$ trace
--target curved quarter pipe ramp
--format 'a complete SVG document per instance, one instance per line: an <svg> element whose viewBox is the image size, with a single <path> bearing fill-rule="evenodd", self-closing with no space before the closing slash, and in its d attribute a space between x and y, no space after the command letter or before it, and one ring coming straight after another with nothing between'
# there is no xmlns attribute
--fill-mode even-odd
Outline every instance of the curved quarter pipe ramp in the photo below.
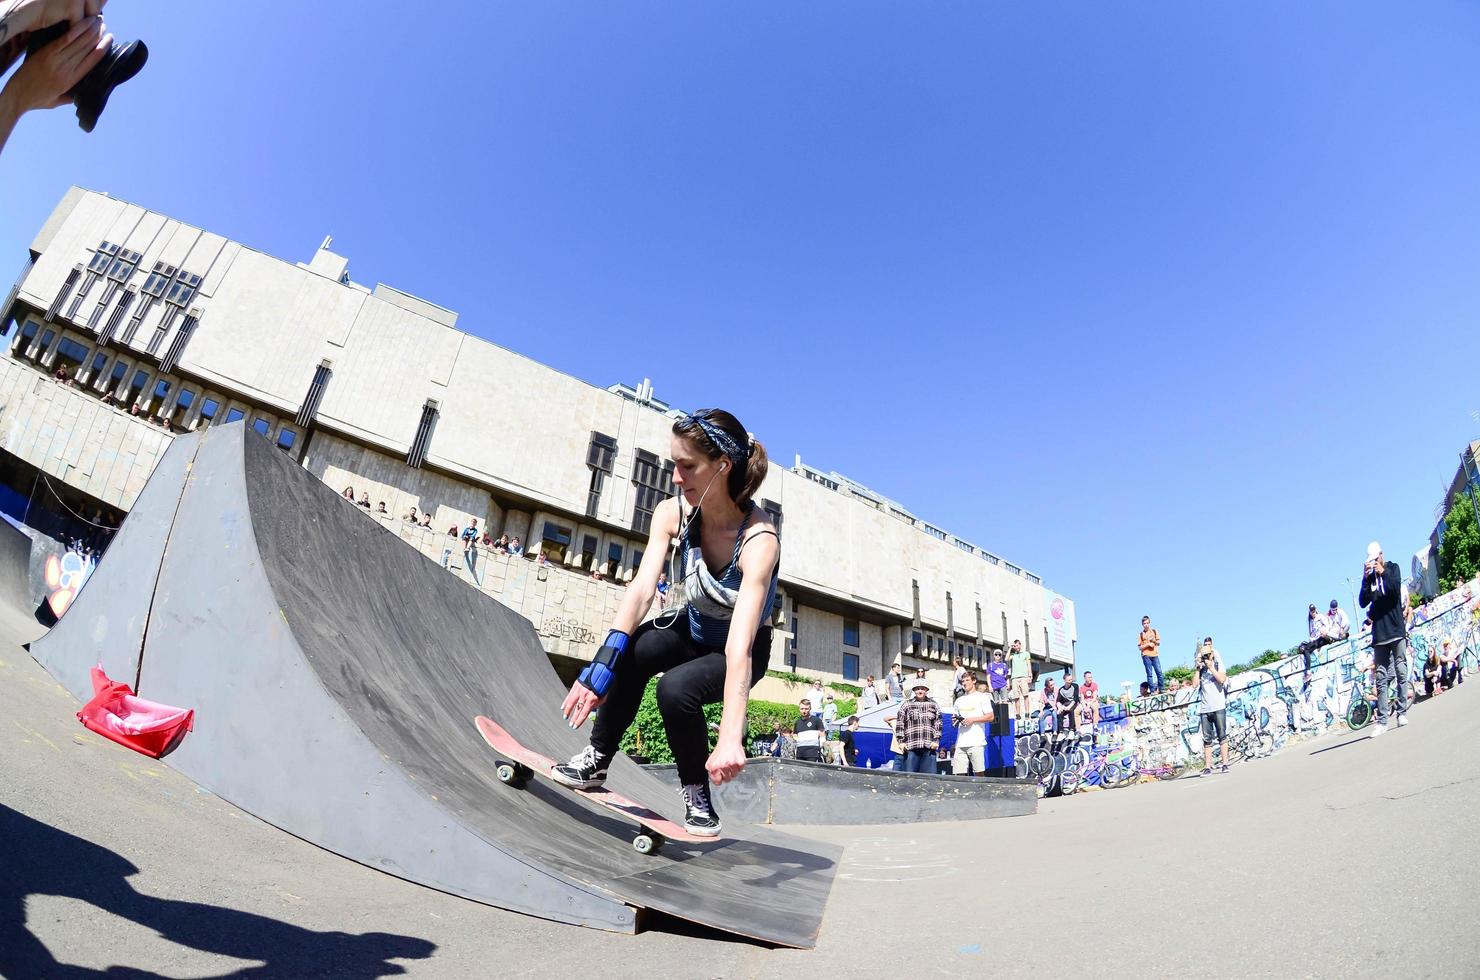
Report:
<svg viewBox="0 0 1480 980"><path fill-rule="evenodd" d="M839 849L728 820L724 839L694 846L672 841L655 857L633 852L629 824L538 780L519 791L504 787L493 776L493 755L471 723L475 714L488 714L534 750L560 758L584 744L557 714L562 688L529 622L456 578L400 541L240 423L175 440L109 551L65 617L32 654L80 699L91 695L86 671L100 658L111 677L137 682L142 697L196 709L196 728L167 762L228 801L301 838L411 881L519 912L616 931L634 931L645 908L782 945L813 946ZM672 819L683 816L674 791L623 757L611 768L610 787Z"/></svg>

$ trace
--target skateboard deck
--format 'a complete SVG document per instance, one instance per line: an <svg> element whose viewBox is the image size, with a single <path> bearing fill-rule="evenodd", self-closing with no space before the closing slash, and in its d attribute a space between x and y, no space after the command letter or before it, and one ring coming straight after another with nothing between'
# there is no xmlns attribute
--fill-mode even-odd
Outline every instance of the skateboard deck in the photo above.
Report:
<svg viewBox="0 0 1480 980"><path fill-rule="evenodd" d="M520 787L530 773L538 774L554 786L587 799L612 813L636 824L641 832L634 838L633 845L640 853L654 853L665 839L693 843L708 843L720 838L695 835L679 824L630 799L602 787L587 789L573 788L555 780L551 772L556 762L551 758L526 747L493 720L479 714L474 720L478 731L499 756L497 775L500 781L516 788Z"/></svg>

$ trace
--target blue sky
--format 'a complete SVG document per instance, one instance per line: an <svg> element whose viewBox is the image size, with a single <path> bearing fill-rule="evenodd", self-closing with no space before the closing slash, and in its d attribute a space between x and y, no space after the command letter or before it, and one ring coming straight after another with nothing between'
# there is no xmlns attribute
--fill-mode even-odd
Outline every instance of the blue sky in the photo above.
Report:
<svg viewBox="0 0 1480 980"><path fill-rule="evenodd" d="M435 20L404 4L236 4L112 0L111 29L150 42L150 66L119 93L90 138L61 110L24 119L0 161L0 263L20 264L26 242L70 182L106 191L297 261L330 232L358 282L384 281L460 311L462 327L597 384L653 378L659 396L683 407L730 406L784 464L796 453L900 500L921 516L1031 569L1078 603L1079 661L1108 683L1140 676L1133 638L1143 611L1155 617L1174 663L1208 632L1231 661L1299 639L1306 602L1342 599L1372 537L1406 568L1480 413L1480 116L1480 6L1457 3L604 3L452 4Z"/></svg>

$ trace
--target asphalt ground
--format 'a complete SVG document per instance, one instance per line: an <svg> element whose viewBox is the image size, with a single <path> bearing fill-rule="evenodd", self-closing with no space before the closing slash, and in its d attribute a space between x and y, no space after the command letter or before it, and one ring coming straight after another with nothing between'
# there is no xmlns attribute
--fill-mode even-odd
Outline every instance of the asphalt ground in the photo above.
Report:
<svg viewBox="0 0 1480 980"><path fill-rule="evenodd" d="M1480 950L1470 939L1480 924L1480 845L1471 825L1480 799L1480 683L1473 682L1416 708L1411 725L1374 740L1365 732L1312 741L1222 774L1043 801L1035 816L972 822L792 830L847 845L816 951L774 949L660 919L635 937L551 924L432 891L335 856L258 821L168 769L86 732L73 718L78 704L15 644L0 642L0 688L7 708L0 735L0 973L7 977L596 977L993 976L1042 976L1089 970L1105 976L1251 977L1480 976Z"/></svg>

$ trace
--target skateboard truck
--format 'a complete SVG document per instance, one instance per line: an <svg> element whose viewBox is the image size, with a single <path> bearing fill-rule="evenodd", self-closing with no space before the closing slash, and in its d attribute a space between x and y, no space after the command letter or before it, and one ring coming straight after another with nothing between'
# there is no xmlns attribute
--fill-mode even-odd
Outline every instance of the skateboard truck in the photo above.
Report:
<svg viewBox="0 0 1480 980"><path fill-rule="evenodd" d="M516 789L523 789L533 772L529 767L519 762L504 760L499 760L495 767L495 775L500 782ZM639 854L650 855L658 853L665 839L660 833L643 829L632 838L632 846Z"/></svg>

